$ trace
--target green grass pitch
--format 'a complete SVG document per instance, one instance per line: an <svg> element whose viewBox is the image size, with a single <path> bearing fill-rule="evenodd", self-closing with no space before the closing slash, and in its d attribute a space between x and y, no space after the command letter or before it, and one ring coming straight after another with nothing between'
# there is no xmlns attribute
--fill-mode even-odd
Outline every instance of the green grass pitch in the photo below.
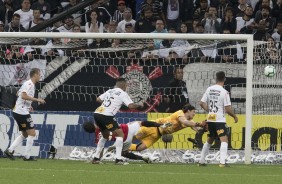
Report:
<svg viewBox="0 0 282 184"><path fill-rule="evenodd" d="M24 183L29 184L89 184L157 184L185 184L189 183L194 184L256 184L282 184L282 165L252 165L248 166L244 165L233 165L229 168L219 168L218 165L209 165L206 167L198 167L193 164L160 164L132 163L124 166L118 165L108 162L102 165L94 165L81 161L53 160L47 160L41 159L36 162L25 162L19 158L14 161L11 161L5 158L0 158L0 184L20 184Z"/></svg>

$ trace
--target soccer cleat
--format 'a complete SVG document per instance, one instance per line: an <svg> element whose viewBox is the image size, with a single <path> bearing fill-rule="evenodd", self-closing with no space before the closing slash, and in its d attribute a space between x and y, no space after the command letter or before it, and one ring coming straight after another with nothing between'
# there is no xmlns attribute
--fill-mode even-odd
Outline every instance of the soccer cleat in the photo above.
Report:
<svg viewBox="0 0 282 184"><path fill-rule="evenodd" d="M164 129L173 125L171 122L167 122L169 123L166 123L160 126L160 127Z"/></svg>
<svg viewBox="0 0 282 184"><path fill-rule="evenodd" d="M148 163L148 164L152 163L151 159L149 157L145 156L142 157L142 158L144 162Z"/></svg>
<svg viewBox="0 0 282 184"><path fill-rule="evenodd" d="M129 163L121 159L116 159L115 162L116 165L128 165Z"/></svg>
<svg viewBox="0 0 282 184"><path fill-rule="evenodd" d="M26 161L38 161L33 157L29 157L28 159L25 157L23 157L23 160Z"/></svg>
<svg viewBox="0 0 282 184"><path fill-rule="evenodd" d="M13 156L13 152L9 152L9 151L7 148L4 152L4 153L7 157L8 158L11 160L15 160L15 157Z"/></svg>
<svg viewBox="0 0 282 184"><path fill-rule="evenodd" d="M91 163L94 164L103 164L100 160L99 158L94 157Z"/></svg>
<svg viewBox="0 0 282 184"><path fill-rule="evenodd" d="M198 163L197 166L200 167L206 167L208 165L205 163Z"/></svg>
<svg viewBox="0 0 282 184"><path fill-rule="evenodd" d="M226 167L230 167L230 164L229 166L226 162L225 164L219 164L219 167L223 168Z"/></svg>

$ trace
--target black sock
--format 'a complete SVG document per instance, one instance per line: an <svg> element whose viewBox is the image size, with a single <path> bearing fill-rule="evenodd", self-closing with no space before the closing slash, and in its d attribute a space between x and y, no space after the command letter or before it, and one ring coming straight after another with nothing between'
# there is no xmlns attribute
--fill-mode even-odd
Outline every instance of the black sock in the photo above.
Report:
<svg viewBox="0 0 282 184"><path fill-rule="evenodd" d="M149 127L159 127L163 124L161 124L151 121L142 121L141 124L142 126Z"/></svg>
<svg viewBox="0 0 282 184"><path fill-rule="evenodd" d="M133 160L143 160L142 156L137 155L131 152L124 152L123 151L122 156Z"/></svg>

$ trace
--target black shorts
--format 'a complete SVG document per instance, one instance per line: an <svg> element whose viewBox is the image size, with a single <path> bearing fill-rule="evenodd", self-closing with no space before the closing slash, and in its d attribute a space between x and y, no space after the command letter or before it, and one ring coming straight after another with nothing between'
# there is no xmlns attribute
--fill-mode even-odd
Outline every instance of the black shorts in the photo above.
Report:
<svg viewBox="0 0 282 184"><path fill-rule="evenodd" d="M208 122L208 128L209 132L208 136L214 138L225 136L228 136L229 133L228 128L226 124L227 123L217 122Z"/></svg>
<svg viewBox="0 0 282 184"><path fill-rule="evenodd" d="M14 112L13 111L13 116L17 123L19 128L19 131L25 131L30 129L34 129L34 124L32 119L30 115L31 114L24 115L18 114Z"/></svg>
<svg viewBox="0 0 282 184"><path fill-rule="evenodd" d="M120 128L119 125L113 116L107 116L100 114L94 113L94 119L96 124L101 130L102 131L106 130L111 131L113 131Z"/></svg>

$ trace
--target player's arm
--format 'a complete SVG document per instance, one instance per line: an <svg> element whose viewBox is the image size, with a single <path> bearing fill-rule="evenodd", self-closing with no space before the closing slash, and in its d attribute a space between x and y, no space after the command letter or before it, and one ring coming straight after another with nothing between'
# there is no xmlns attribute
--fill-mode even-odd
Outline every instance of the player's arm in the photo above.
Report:
<svg viewBox="0 0 282 184"><path fill-rule="evenodd" d="M230 97L228 92L226 92L224 96L224 104L225 112L232 117L233 117L233 118L235 121L236 124L238 122L238 118L237 117L233 111L231 106L231 102Z"/></svg>
<svg viewBox="0 0 282 184"><path fill-rule="evenodd" d="M228 106L225 106L225 109L226 113L232 117L233 117L233 118L235 121L236 124L238 121L238 119L236 115L233 111L231 105Z"/></svg>
<svg viewBox="0 0 282 184"><path fill-rule="evenodd" d="M178 120L181 121L179 122L187 126L192 127L197 127L201 125L198 123L196 123L192 121L187 120L184 116L180 116L179 118L178 116Z"/></svg>
<svg viewBox="0 0 282 184"><path fill-rule="evenodd" d="M130 103L128 106L129 109L136 109L140 107L143 107L143 105L138 104L134 103Z"/></svg>
<svg viewBox="0 0 282 184"><path fill-rule="evenodd" d="M209 109L207 103L203 102L204 101L200 101L200 106L207 112L209 112Z"/></svg>
<svg viewBox="0 0 282 184"><path fill-rule="evenodd" d="M27 94L26 92L22 92L21 95L22 99L25 100L31 101L38 102L43 104L46 103L44 99L36 98L32 97L28 95Z"/></svg>
<svg viewBox="0 0 282 184"><path fill-rule="evenodd" d="M200 106L207 112L209 112L209 108L207 103L208 99L208 89L204 94L200 102Z"/></svg>
<svg viewBox="0 0 282 184"><path fill-rule="evenodd" d="M172 126L172 123L168 122L168 123L161 124L153 121L143 121L139 124L142 126L149 127L157 127L166 128Z"/></svg>
<svg viewBox="0 0 282 184"><path fill-rule="evenodd" d="M103 103L103 100L99 99L101 98L99 97L95 100L99 103Z"/></svg>

